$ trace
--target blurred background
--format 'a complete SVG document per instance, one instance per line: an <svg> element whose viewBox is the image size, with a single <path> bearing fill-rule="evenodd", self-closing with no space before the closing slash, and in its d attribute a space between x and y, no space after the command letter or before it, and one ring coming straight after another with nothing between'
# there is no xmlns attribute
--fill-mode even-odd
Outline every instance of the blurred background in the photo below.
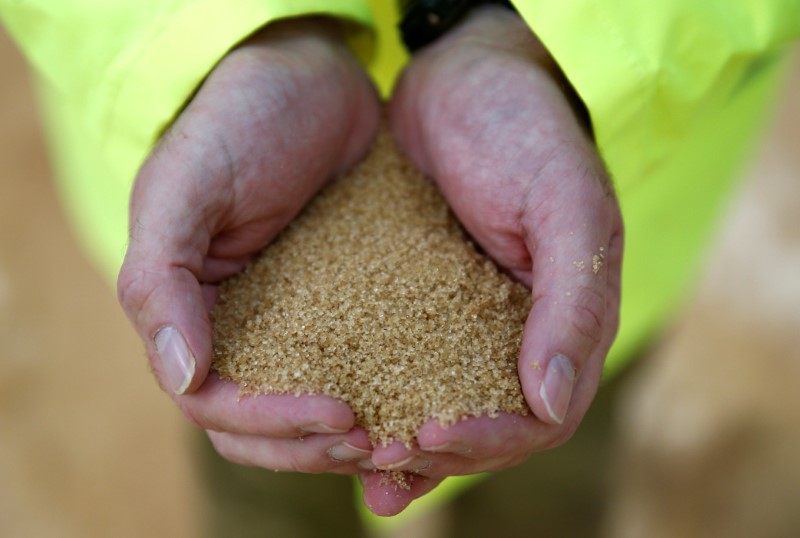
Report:
<svg viewBox="0 0 800 538"><path fill-rule="evenodd" d="M195 486L185 441L189 434L176 408L152 380L143 348L117 304L114 289L82 256L60 208L51 175L26 65L6 34L0 29L0 262L0 537L197 536L191 526Z"/></svg>
<svg viewBox="0 0 800 538"><path fill-rule="evenodd" d="M623 377L614 400L615 434L608 470L605 523L596 533L614 537L661 536L791 537L800 533L800 256L800 61L795 61L788 85L745 171L683 311L642 361ZM191 433L174 407L153 383L141 345L118 307L113 289L82 256L56 199L26 66L6 35L0 30L0 357L0 537L198 536L197 512L203 506L189 441Z"/></svg>

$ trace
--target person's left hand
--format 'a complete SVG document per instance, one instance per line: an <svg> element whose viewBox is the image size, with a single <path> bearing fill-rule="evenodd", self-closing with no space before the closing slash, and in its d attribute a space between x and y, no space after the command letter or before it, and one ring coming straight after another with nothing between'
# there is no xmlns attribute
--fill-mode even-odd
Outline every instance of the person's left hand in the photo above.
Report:
<svg viewBox="0 0 800 538"><path fill-rule="evenodd" d="M218 453L230 461L281 471L355 474L368 462L371 446L365 430L355 427L355 414L345 402L323 395L261 395L240 399L238 385L212 371L213 333L209 311L215 302L219 282L242 271L248 261L270 243L325 183L349 170L367 151L381 119L377 93L348 47L339 23L325 18L302 17L273 21L234 48L215 67L151 153L136 177L130 201L130 240L118 281L119 301L144 343L156 378L190 423L205 430Z"/></svg>
<svg viewBox="0 0 800 538"><path fill-rule="evenodd" d="M388 515L402 511L412 500L432 490L444 477L505 469L524 461L531 453L556 447L568 440L578 426L597 390L604 360L617 331L622 247L622 220L613 190L595 147L567 97L568 91L548 53L516 14L507 9L489 6L477 9L454 30L415 56L395 91L389 116L398 141L418 167L436 182L464 227L502 269L532 289L533 305L525 327L518 367L523 392L532 413L525 417L502 414L497 418L472 418L445 429L432 419L418 431L418 445L409 450L400 443L375 449L371 459L378 468L416 471L410 491L384 484L379 473L361 472L365 503L375 514Z"/></svg>

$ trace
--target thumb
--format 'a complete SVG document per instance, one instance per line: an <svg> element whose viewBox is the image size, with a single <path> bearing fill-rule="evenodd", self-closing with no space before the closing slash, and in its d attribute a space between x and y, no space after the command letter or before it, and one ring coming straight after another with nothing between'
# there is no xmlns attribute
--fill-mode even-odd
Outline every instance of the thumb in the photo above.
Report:
<svg viewBox="0 0 800 538"><path fill-rule="evenodd" d="M533 257L532 291L533 303L524 331L518 368L524 395L535 415L545 423L562 424L570 413L579 420L588 407L599 382L604 360L617 331L622 247L622 221L616 201L603 173L597 180L584 183L578 191L571 191L568 202L562 205L557 202L544 220L523 219L527 246Z"/></svg>
<svg viewBox="0 0 800 538"><path fill-rule="evenodd" d="M162 387L171 394L182 394L195 391L203 382L209 371L212 358L212 331L204 296L199 278L210 242L209 222L205 222L208 199L202 205L199 197L203 189L198 189L196 183L185 180L188 174L203 174L203 170L171 166L169 160L164 164L157 153L142 169L136 182L131 199L130 218L131 226L129 246L117 282L118 298L129 319L144 342L154 371Z"/></svg>

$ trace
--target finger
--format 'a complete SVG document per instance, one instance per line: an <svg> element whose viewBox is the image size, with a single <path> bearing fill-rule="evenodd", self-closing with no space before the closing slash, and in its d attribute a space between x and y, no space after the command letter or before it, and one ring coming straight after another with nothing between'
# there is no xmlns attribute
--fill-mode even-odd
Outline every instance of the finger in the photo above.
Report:
<svg viewBox="0 0 800 538"><path fill-rule="evenodd" d="M542 182L545 186L562 181L564 177L578 177L571 189L554 189L551 194L545 190L542 196L550 196L548 212L530 210L521 220L527 247L533 259L532 278L533 305L525 326L518 369L523 390L533 413L542 421L553 424L563 424L572 405L581 415L591 398L573 402L573 394L577 380L590 360L601 362L583 373L592 376L584 382L596 387L603 361L617 328L622 227L620 214L606 177L599 163L581 161L580 152L566 152L548 164Z"/></svg>
<svg viewBox="0 0 800 538"><path fill-rule="evenodd" d="M377 445L373 450L371 460L378 471L402 472L431 477L441 477L466 475L489 471L497 471L524 460L531 451L522 445L507 447L503 454L491 455L481 458L444 451L435 452L424 450L418 447L407 447L401 443L394 443L385 447Z"/></svg>
<svg viewBox="0 0 800 538"><path fill-rule="evenodd" d="M231 259L223 258L207 258L199 275L199 281L207 283L216 283L233 274L239 273L246 265L251 258L249 255L244 257Z"/></svg>
<svg viewBox="0 0 800 538"><path fill-rule="evenodd" d="M431 461L420 454L420 451L413 445L409 447L400 442L395 442L385 446L379 445L374 448L372 456L372 461L375 465L377 469L387 471L419 471L427 468L431 465Z"/></svg>
<svg viewBox="0 0 800 538"><path fill-rule="evenodd" d="M432 463L428 468L412 472L412 474L432 478L444 478L452 476L463 476L487 472L498 472L521 463L528 458L530 454L518 454L503 457L482 459L472 459L450 454L445 455L437 454L432 457Z"/></svg>
<svg viewBox="0 0 800 538"><path fill-rule="evenodd" d="M364 471L359 462L366 462L366 466L370 468L369 457L371 446L365 430L357 429L342 435L311 435L302 438L288 439L275 439L258 436L236 434L221 432L207 432L216 451L224 458L235 463L278 471L312 473L321 473L354 474Z"/></svg>
<svg viewBox="0 0 800 538"><path fill-rule="evenodd" d="M282 438L296 438L307 433L336 434L346 433L354 427L355 418L349 406L345 403L323 395L264 395L241 397L238 386L234 383L220 379L213 371L202 386L196 391L176 398L177 403L187 417L197 426L206 430Z"/></svg>
<svg viewBox="0 0 800 538"><path fill-rule="evenodd" d="M524 416L501 413L495 418L485 416L468 418L445 428L441 426L437 420L430 420L421 427L417 435L418 446L426 455L430 453L455 455L471 460L483 460L493 458L504 458L546 449L554 435L554 426L543 422L531 414Z"/></svg>
<svg viewBox="0 0 800 538"><path fill-rule="evenodd" d="M206 377L211 364L211 327L202 290L198 279L210 241L209 212L212 206L223 206L227 202L218 197L227 195L218 190L204 199L197 185L209 171L194 170L190 164L177 168L170 163L188 161L180 158L166 160L162 150L141 171L132 195L130 243L118 279L119 300L138 333L145 342L153 368L162 386L170 393L181 394L196 390Z"/></svg>
<svg viewBox="0 0 800 538"><path fill-rule="evenodd" d="M581 374L577 379L573 395L571 408L568 414L569 428L563 432L560 439L556 438L550 446L556 446L566 441L582 419L597 391L602 374L606 356L616 336L619 320L622 250L623 252L623 237L621 233L614 236L610 242L608 261L609 272L606 299L606 312L607 326L599 343L583 367Z"/></svg>
<svg viewBox="0 0 800 538"><path fill-rule="evenodd" d="M370 511L377 515L386 517L396 515L403 511L412 501L423 496L431 491L443 480L439 478L431 478L418 475L407 475L404 484L398 483L382 472L368 471L362 471L359 475L363 489L363 499L365 504Z"/></svg>

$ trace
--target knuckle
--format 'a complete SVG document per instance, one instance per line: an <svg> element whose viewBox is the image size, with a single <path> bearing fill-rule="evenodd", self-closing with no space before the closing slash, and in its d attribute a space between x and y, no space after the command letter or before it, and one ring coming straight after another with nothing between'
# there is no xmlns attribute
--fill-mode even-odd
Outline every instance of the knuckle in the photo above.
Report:
<svg viewBox="0 0 800 538"><path fill-rule="evenodd" d="M125 264L120 271L117 282L117 294L118 300L123 309L130 318L135 321L138 316L137 315L142 309L154 290L153 280L148 272L143 269L139 269L133 268Z"/></svg>
<svg viewBox="0 0 800 538"><path fill-rule="evenodd" d="M131 270L125 263L122 268L118 276L117 283L117 297L119 302L126 311L132 310L135 304L141 303L141 297L143 292L142 281L142 275L140 271Z"/></svg>
<svg viewBox="0 0 800 538"><path fill-rule="evenodd" d="M593 346L601 342L603 331L603 321L605 317L605 298L601 293L590 288L582 288L577 294L576 300L567 306L567 322L574 335L584 339Z"/></svg>

